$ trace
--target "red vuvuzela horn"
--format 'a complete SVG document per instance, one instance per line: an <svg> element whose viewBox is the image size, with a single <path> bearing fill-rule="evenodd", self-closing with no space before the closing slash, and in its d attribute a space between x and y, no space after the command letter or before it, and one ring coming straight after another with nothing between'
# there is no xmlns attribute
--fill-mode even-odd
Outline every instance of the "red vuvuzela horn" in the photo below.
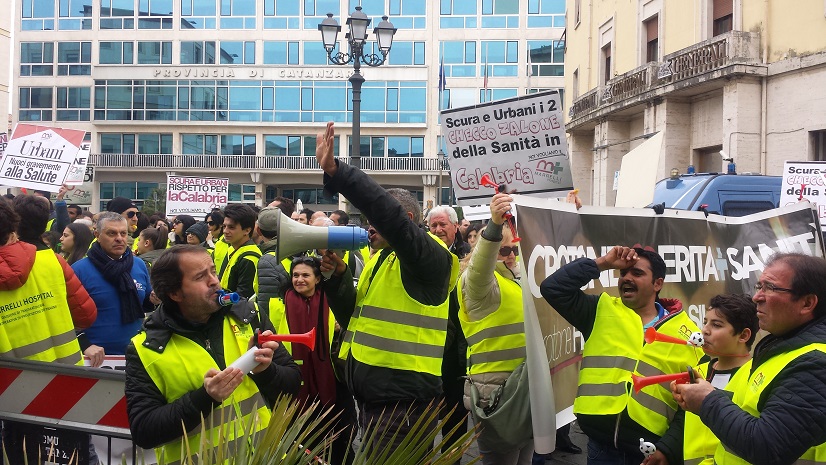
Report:
<svg viewBox="0 0 826 465"><path fill-rule="evenodd" d="M692 345L686 340L667 335L657 332L654 327L650 327L646 329L644 339L646 343L650 344L654 342L667 342L676 344L681 345Z"/></svg>
<svg viewBox="0 0 826 465"><path fill-rule="evenodd" d="M316 339L316 329L313 328L309 331L302 334L286 334L258 335L258 342L260 343L272 341L281 342L292 342L299 343L307 347L312 351L315 347Z"/></svg>
<svg viewBox="0 0 826 465"><path fill-rule="evenodd" d="M493 189L498 192L505 192L505 184L498 185L493 181L488 173L486 173L480 178L480 183L482 186L494 188ZM512 213L507 212L503 215L513 236L512 242L517 242L521 241L517 234Z"/></svg>
<svg viewBox="0 0 826 465"><path fill-rule="evenodd" d="M684 372L672 374L659 375L643 377L632 374L632 380L635 392L638 392L645 387L655 384L659 384L665 382L675 381L679 384L693 383L695 380L695 376L691 367L688 367L688 371Z"/></svg>

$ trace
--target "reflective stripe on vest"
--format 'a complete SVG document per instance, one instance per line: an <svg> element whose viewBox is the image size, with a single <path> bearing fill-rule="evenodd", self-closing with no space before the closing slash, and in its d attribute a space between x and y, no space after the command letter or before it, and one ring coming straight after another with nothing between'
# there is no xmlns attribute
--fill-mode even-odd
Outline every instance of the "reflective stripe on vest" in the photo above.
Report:
<svg viewBox="0 0 826 465"><path fill-rule="evenodd" d="M51 249L37 251L32 269L25 283L20 288L3 291L2 318L0 318L0 356L14 358L79 365L83 364L81 350L75 334L71 313L67 301L67 293L65 277L60 263L55 254Z"/></svg>
<svg viewBox="0 0 826 465"><path fill-rule="evenodd" d="M425 373L440 377L448 319L449 293L456 284L458 276L458 259L452 253L451 275L449 279L450 287L443 301L438 305L424 305L408 295L402 283L400 262L392 251L381 263L374 276L373 270L378 262L377 256L373 257L363 270L357 289L357 308L350 320L340 351L340 357L345 360L350 353L356 360L369 365ZM430 238L447 250L446 246L432 234L428 233Z"/></svg>
<svg viewBox="0 0 826 465"><path fill-rule="evenodd" d="M146 334L142 331L132 339L144 368L169 403L203 386L204 374L211 368L220 369L209 353L195 341L174 333L161 354L144 346ZM230 444L250 438L245 436L251 431L256 432L264 429L270 421L270 411L250 376L244 376L241 385L205 419L203 426L209 437L207 444L221 447L223 443ZM249 340L253 333L253 326L241 324L227 316L223 323L223 338L224 358L227 366L246 352ZM179 438L155 449L158 459L164 458L169 463L176 463L181 459L183 439ZM187 433L189 449L194 452L200 449L200 435L202 426L200 424ZM250 421L256 422L250 427Z"/></svg>
<svg viewBox="0 0 826 465"><path fill-rule="evenodd" d="M736 385L732 382L734 393L732 401L753 416L760 418L760 412L757 408L759 401L765 390L783 369L797 358L808 353L816 350L826 353L826 343L813 343L795 350L780 354L770 358L754 369L746 381L745 376ZM799 465L805 465L826 464L826 442L810 448L798 459L792 464ZM714 457L715 463L722 465L742 465L750 463L738 456L721 442L717 447Z"/></svg>
<svg viewBox="0 0 826 465"><path fill-rule="evenodd" d="M686 411L684 425L684 463L687 465L694 465L698 464L711 465L719 441L712 431L704 424L696 414ZM749 360L735 372L724 389L732 393L733 387L748 379L748 374L751 368L751 360ZM698 366L698 372L708 374L711 369L708 362Z"/></svg>
<svg viewBox="0 0 826 465"><path fill-rule="evenodd" d="M627 408L630 417L639 424L655 434L663 435L677 408L669 389L661 385L647 386L638 393L631 393L631 374L643 376L684 371L688 365L694 366L699 358L691 347L665 343L644 344L641 317L622 303L621 299L603 293L599 299L593 330L583 349L583 358L579 378L579 388L574 404L574 413L594 415L607 415L618 414ZM674 312L658 323L658 332L685 339L698 329L684 312Z"/></svg>
<svg viewBox="0 0 826 465"><path fill-rule="evenodd" d="M459 305L459 319L468 344L468 357L469 375L497 372L510 372L517 368L526 358L524 327L524 315L522 307L522 291L519 284L501 276L498 272L494 272L494 277L497 281L500 293L500 303L498 308L480 320L472 321L468 319L467 310L462 291L464 276L460 278L457 288Z"/></svg>
<svg viewBox="0 0 826 465"><path fill-rule="evenodd" d="M255 266L256 270L259 259L261 255L260 248L254 244L247 244L229 253L224 259L219 270L219 278L223 289L230 291L235 291L235 289L230 289L229 285L233 270L239 259L249 259ZM258 292L258 276L257 271L254 276L253 287L254 292Z"/></svg>

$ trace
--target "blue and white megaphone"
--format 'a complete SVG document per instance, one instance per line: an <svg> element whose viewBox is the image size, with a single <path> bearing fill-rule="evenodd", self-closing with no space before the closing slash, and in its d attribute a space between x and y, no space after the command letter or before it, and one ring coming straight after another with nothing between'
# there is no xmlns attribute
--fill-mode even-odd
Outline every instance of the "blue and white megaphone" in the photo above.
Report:
<svg viewBox="0 0 826 465"><path fill-rule="evenodd" d="M367 232L358 226L334 226L322 227L305 225L291 219L279 211L277 218L277 241L276 254L278 261L299 252L315 249L358 250L369 244Z"/></svg>

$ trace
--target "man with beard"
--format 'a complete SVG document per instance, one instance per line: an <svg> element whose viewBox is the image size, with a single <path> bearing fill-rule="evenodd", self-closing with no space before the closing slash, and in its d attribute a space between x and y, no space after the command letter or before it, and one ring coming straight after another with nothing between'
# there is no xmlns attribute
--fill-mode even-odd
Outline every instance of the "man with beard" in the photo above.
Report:
<svg viewBox="0 0 826 465"><path fill-rule="evenodd" d="M666 267L662 257L651 248L615 246L598 259L580 258L562 267L542 282L540 289L542 296L570 323L580 331L585 339L578 391L573 410L583 431L588 435L589 463L593 463L592 457L599 457L599 464L639 465L644 459L640 446L640 439L653 443L673 464L682 461L682 441L660 441L677 409L677 404L665 386L654 384L636 392L631 388L632 375L642 376L677 373L697 364L698 358L692 346L655 342L651 344L644 343L644 331L651 327L664 334L686 340L699 329L679 306L669 309L660 303L659 294L664 282ZM619 270L618 298L604 292L599 295L587 295L580 289L608 270Z"/></svg>

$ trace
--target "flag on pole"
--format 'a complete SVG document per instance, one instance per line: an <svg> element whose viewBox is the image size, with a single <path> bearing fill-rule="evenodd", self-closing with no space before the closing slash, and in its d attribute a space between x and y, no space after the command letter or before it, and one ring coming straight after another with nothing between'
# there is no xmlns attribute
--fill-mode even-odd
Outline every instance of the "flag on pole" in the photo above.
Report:
<svg viewBox="0 0 826 465"><path fill-rule="evenodd" d="M527 93L531 93L530 92L532 88L531 83L531 76L533 75L532 68L531 55L531 51L529 48L528 52L527 61Z"/></svg>
<svg viewBox="0 0 826 465"><path fill-rule="evenodd" d="M440 110L442 109L443 99L443 94L446 88L446 77L444 67L444 58L442 57L440 61L439 73L438 82L438 90L439 106ZM448 106L449 109L449 103Z"/></svg>
<svg viewBox="0 0 826 465"><path fill-rule="evenodd" d="M486 92L488 88L488 69L487 58L486 58L483 71L483 87Z"/></svg>

